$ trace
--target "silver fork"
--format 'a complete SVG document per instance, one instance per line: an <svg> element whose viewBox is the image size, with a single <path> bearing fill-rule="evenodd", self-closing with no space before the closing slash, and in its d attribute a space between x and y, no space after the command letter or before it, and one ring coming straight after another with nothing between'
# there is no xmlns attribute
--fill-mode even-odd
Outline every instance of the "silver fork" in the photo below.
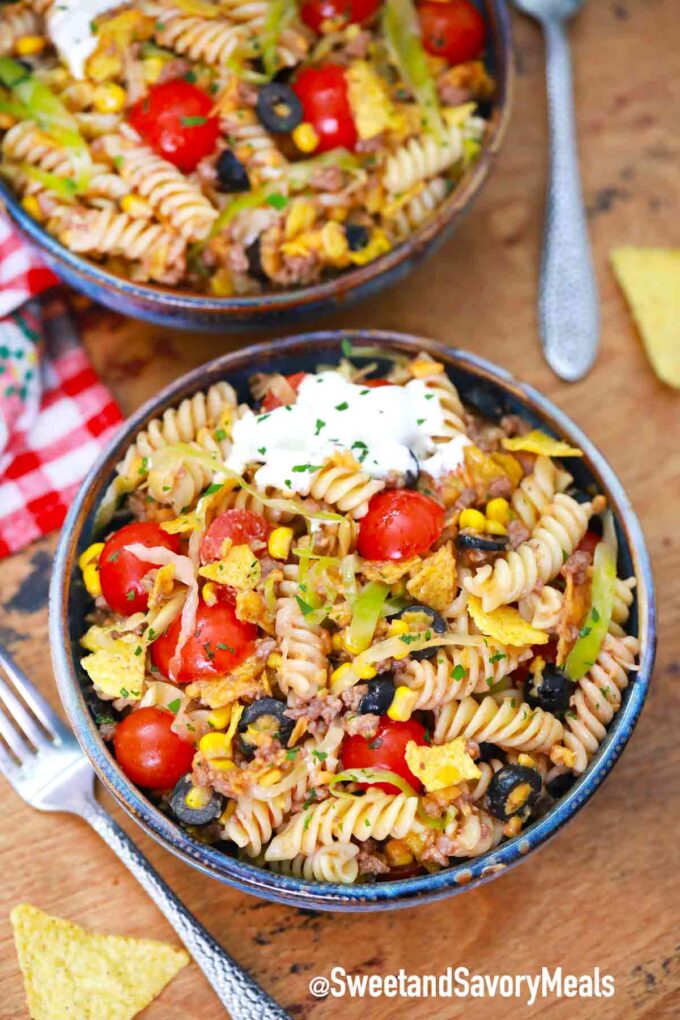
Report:
<svg viewBox="0 0 680 1020"><path fill-rule="evenodd" d="M34 808L44 811L62 811L78 815L91 825L139 882L170 923L212 986L218 998L235 1020L290 1020L289 1016L222 948L180 901L131 840L96 800L94 794L94 772L75 738L7 653L0 647L0 769L19 795Z"/></svg>
<svg viewBox="0 0 680 1020"><path fill-rule="evenodd" d="M538 20L543 29L546 42L546 70L550 140L550 172L546 210L546 218L539 287L539 327L546 360L555 373L564 381L576 381L586 375L595 361L599 344L599 312L597 291L580 180L574 120L571 63L565 23L582 5L585 0L513 0L519 9Z"/></svg>

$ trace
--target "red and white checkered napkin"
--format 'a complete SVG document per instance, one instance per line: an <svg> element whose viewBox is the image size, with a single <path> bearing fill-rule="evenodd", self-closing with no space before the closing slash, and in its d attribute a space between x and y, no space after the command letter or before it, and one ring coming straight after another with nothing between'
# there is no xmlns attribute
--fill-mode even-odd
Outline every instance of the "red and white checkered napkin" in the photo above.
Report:
<svg viewBox="0 0 680 1020"><path fill-rule="evenodd" d="M17 551L37 538L60 527L77 488L103 444L122 420L121 412L104 386L98 380L81 345L65 299L56 292L37 299L37 295L58 282L56 277L37 260L6 219L0 216L0 558Z"/></svg>

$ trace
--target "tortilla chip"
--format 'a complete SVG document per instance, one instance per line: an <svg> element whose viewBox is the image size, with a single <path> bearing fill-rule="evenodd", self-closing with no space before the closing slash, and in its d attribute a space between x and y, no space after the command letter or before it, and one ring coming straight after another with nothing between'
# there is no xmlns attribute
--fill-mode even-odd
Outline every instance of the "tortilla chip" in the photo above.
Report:
<svg viewBox="0 0 680 1020"><path fill-rule="evenodd" d="M546 631L540 630L525 621L518 610L510 606L500 606L488 613L483 611L482 600L475 596L469 595L468 600L468 607L470 615L482 634L503 645L517 647L548 643L549 635Z"/></svg>
<svg viewBox="0 0 680 1020"><path fill-rule="evenodd" d="M680 249L663 249L624 247L611 252L610 257L613 271L629 305L654 371L662 381L675 388L680 388Z"/></svg>
<svg viewBox="0 0 680 1020"><path fill-rule="evenodd" d="M566 442L558 440L538 429L534 429L527 434L503 439L502 444L505 449L511 451L523 451L553 457L580 457L584 455L580 449L571 446Z"/></svg>
<svg viewBox="0 0 680 1020"><path fill-rule="evenodd" d="M158 941L90 932L73 923L47 914L28 904L20 904L10 914L31 1020L53 1020L70 1017L74 1020L131 1020L158 996L167 983L190 961L187 953Z"/></svg>
<svg viewBox="0 0 680 1020"><path fill-rule="evenodd" d="M451 786L463 780L480 778L481 772L466 749L466 737L458 737L446 744L435 746L421 746L412 741L407 742L405 753L405 760L411 772L421 781L428 792L434 792Z"/></svg>

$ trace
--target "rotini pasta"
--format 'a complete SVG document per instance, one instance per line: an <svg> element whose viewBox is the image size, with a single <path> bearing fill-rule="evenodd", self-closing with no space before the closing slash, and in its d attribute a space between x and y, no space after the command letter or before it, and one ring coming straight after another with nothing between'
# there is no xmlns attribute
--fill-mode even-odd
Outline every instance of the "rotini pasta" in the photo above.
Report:
<svg viewBox="0 0 680 1020"><path fill-rule="evenodd" d="M470 103L438 109L438 92L423 51L420 55L422 86L434 96L426 115L399 50L387 44L385 23L379 15L345 27L318 26L308 5L241 0L206 3L183 0L135 0L122 6L114 0L95 4L25 0L4 5L0 30L0 56L17 60L15 93L0 121L9 137L0 155L0 172L22 198L24 207L66 246L124 278L205 292L219 298L308 285L378 259L434 217L480 150L486 127L472 100L476 92L486 108L493 99L494 83L486 73L466 73L471 62L454 65L440 57L436 74L460 68L463 81L471 82ZM46 120L34 103L21 100L20 80L33 76L52 112ZM418 51L422 44L412 32L410 5L385 0ZM337 132L314 102L320 92L343 110ZM72 224L50 215L54 205L68 205ZM176 233L190 246L189 256L169 239ZM315 211L313 220L299 212L299 201Z"/></svg>
<svg viewBox="0 0 680 1020"><path fill-rule="evenodd" d="M106 703L105 740L156 712L190 748L172 796L151 786L150 795L192 832L197 811L202 839L228 846L257 865L310 882L350 883L399 876L405 867L431 869L489 853L560 796L568 779L586 770L622 700L639 651L639 640L626 632L635 582L611 576L612 539L604 536L613 528L601 496L585 500L560 460L546 454L533 459L505 447L523 435L514 418L491 423L466 404L438 362L424 355L373 362L375 351L349 348L338 366L290 374L260 373L251 379L252 407L226 382L217 382L150 422L125 452L99 513L103 540L82 552L83 581L94 599L81 662L95 697ZM504 497L470 485L475 468L490 472ZM512 522L532 537L508 551ZM110 525L122 497L132 522ZM451 491L465 493L462 509L446 499ZM212 821L190 806L208 801ZM477 460L463 456L470 444Z"/></svg>

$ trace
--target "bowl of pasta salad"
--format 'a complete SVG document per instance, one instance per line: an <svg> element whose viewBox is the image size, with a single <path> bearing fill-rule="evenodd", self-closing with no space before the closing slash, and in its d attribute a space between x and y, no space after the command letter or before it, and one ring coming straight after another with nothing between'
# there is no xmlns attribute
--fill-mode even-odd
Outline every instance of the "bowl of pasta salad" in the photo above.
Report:
<svg viewBox="0 0 680 1020"><path fill-rule="evenodd" d="M449 895L499 874L548 839L588 800L616 762L641 710L651 673L655 638L653 585L644 540L628 499L603 456L565 415L536 391L472 354L401 334L328 332L298 336L233 352L174 383L135 414L87 478L64 526L52 579L50 634L58 686L74 730L104 783L131 815L166 847L215 878L272 899L327 909L380 909Z"/></svg>
<svg viewBox="0 0 680 1020"><path fill-rule="evenodd" d="M220 330L323 310L372 293L403 276L456 226L479 191L499 150L509 110L512 58L509 22L503 0L350 0L278 0L274 3L227 0L21 0L4 5L0 30L0 195L11 217L63 280L119 312L171 326Z"/></svg>

